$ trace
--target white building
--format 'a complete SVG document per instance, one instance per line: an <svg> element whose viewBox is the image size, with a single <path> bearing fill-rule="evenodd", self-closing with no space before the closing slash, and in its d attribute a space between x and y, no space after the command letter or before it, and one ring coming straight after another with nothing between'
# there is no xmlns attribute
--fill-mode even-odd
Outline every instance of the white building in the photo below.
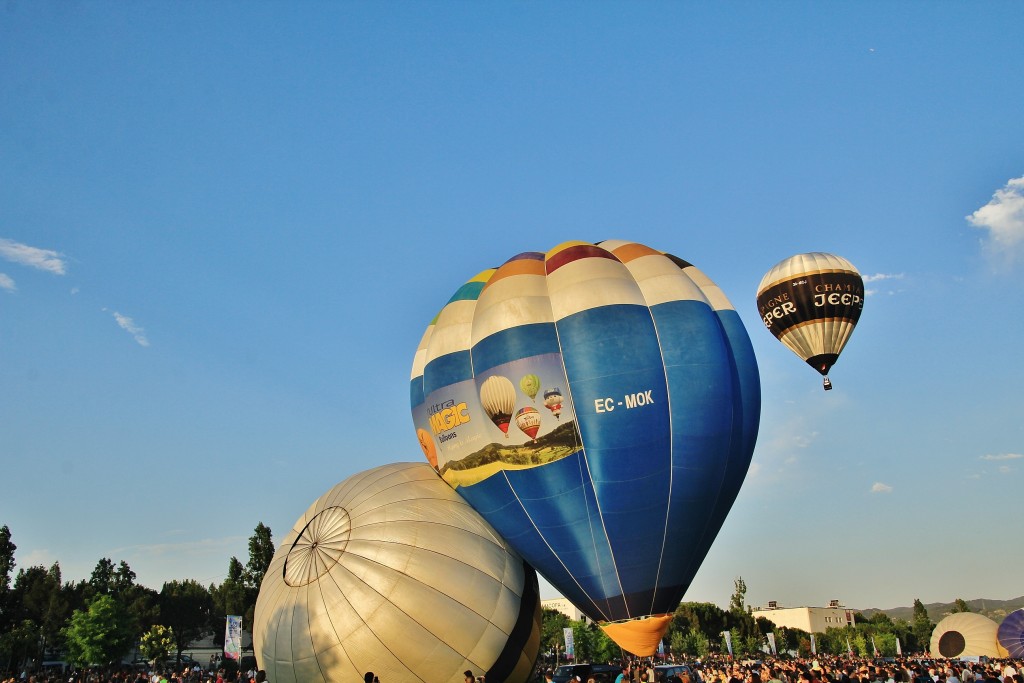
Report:
<svg viewBox="0 0 1024 683"><path fill-rule="evenodd" d="M587 617L568 600L564 598L556 598L552 599L546 599L541 601L541 605L543 609L551 609L566 615L572 620L576 621L579 620L588 621Z"/></svg>
<svg viewBox="0 0 1024 683"><path fill-rule="evenodd" d="M791 608L781 607L774 601L770 601L767 607L753 609L751 613L754 618L763 617L780 627L803 630L808 633L823 633L829 628L839 628L854 625L853 610L841 605L838 600L832 600L828 607L797 607Z"/></svg>

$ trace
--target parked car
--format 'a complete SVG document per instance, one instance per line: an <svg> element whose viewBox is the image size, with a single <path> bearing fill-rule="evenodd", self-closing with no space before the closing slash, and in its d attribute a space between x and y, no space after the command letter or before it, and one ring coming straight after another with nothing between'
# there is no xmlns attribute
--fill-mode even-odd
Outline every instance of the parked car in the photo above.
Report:
<svg viewBox="0 0 1024 683"><path fill-rule="evenodd" d="M577 676L582 683L586 683L588 677L594 677L598 683L613 683L618 674L623 671L619 666L611 665L582 663L576 664L559 666L555 671L552 677L552 683L572 683Z"/></svg>
<svg viewBox="0 0 1024 683"><path fill-rule="evenodd" d="M687 673L693 683L702 683L702 679L699 673L690 666L685 664L668 664L664 665L658 665L654 667L656 680L660 674L663 674L664 680L668 681L674 676L678 675L681 677L683 673Z"/></svg>

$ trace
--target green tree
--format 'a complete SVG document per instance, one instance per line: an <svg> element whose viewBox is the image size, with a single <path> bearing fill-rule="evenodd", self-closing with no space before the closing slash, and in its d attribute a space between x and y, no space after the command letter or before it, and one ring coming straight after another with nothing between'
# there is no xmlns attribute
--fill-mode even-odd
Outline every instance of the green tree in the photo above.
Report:
<svg viewBox="0 0 1024 683"><path fill-rule="evenodd" d="M106 665L117 661L131 649L132 639L127 616L112 597L108 595L99 595L92 601L87 610L77 610L72 614L69 625L63 631L65 637L69 661L79 666L94 665Z"/></svg>
<svg viewBox="0 0 1024 683"><path fill-rule="evenodd" d="M0 664L5 670L19 668L26 662L38 657L39 645L39 626L31 620L25 620L1 632L0 633Z"/></svg>
<svg viewBox="0 0 1024 683"><path fill-rule="evenodd" d="M124 608L130 618L136 640L159 621L159 593L150 588L135 584L125 590L118 597L119 602Z"/></svg>
<svg viewBox="0 0 1024 683"><path fill-rule="evenodd" d="M890 632L877 632L874 637L875 639L875 644L878 649L881 656L886 657L891 657L896 655L896 637L894 633Z"/></svg>
<svg viewBox="0 0 1024 683"><path fill-rule="evenodd" d="M270 528L259 522L249 540L249 560L246 566L245 576L247 587L254 588L257 595L266 572L274 556L275 550L272 539L272 533Z"/></svg>
<svg viewBox="0 0 1024 683"><path fill-rule="evenodd" d="M214 634L214 643L219 646L223 646L224 632L224 619L229 615L245 615L248 609L248 598L249 592L245 584L245 569L239 560L235 557L230 557L227 578L217 588L211 585L209 589L213 604L210 627Z"/></svg>
<svg viewBox="0 0 1024 683"><path fill-rule="evenodd" d="M11 577L15 564L15 556L16 546L11 540L11 533L7 524L0 527L0 598L5 595L10 588L11 584ZM0 601L0 610L4 605Z"/></svg>
<svg viewBox="0 0 1024 683"><path fill-rule="evenodd" d="M914 640L913 649L920 651L925 650L930 642L931 634L934 629L934 625L929 616L927 610L919 599L915 598L913 605L913 614L911 624L911 629Z"/></svg>
<svg viewBox="0 0 1024 683"><path fill-rule="evenodd" d="M211 613L213 606L213 601L209 591L195 580L190 580L165 582L159 595L160 619L162 625L170 627L174 634L176 659L180 660L181 653L191 642L208 634L211 626Z"/></svg>
<svg viewBox="0 0 1024 683"><path fill-rule="evenodd" d="M961 598L956 598L952 613L964 613L971 612L970 608L965 601Z"/></svg>
<svg viewBox="0 0 1024 683"><path fill-rule="evenodd" d="M722 652L728 653L728 648L731 643L733 655L739 655L743 653L743 638L737 629L733 628L728 629L729 635L729 642L727 643L723 633L720 637L721 647Z"/></svg>
<svg viewBox="0 0 1024 683"><path fill-rule="evenodd" d="M737 577L734 581L734 592L730 599L729 612L733 614L742 614L746 613L745 600L745 596L747 589L746 585L742 577Z"/></svg>
<svg viewBox="0 0 1024 683"><path fill-rule="evenodd" d="M728 614L715 604L704 602L684 602L679 605L673 615L669 630L670 640L672 633L679 632L683 638L692 629L697 629L711 642L718 642L721 637L720 633L728 627Z"/></svg>
<svg viewBox="0 0 1024 683"><path fill-rule="evenodd" d="M61 631L71 613L71 609L63 591L59 564L55 563L48 569L38 565L19 571L10 594L16 622L32 621L37 628L38 656L42 657L47 647L51 647L60 643L62 639Z"/></svg>
<svg viewBox="0 0 1024 683"><path fill-rule="evenodd" d="M159 662L166 660L171 652L176 646L173 629L159 624L153 626L141 636L139 647L142 654L147 660Z"/></svg>
<svg viewBox="0 0 1024 683"><path fill-rule="evenodd" d="M855 654L862 657L866 657L869 656L869 641L862 632L858 632L854 636L851 641L852 646Z"/></svg>
<svg viewBox="0 0 1024 683"><path fill-rule="evenodd" d="M136 574L123 559L113 573L110 586L113 593L118 596L126 596L135 585Z"/></svg>
<svg viewBox="0 0 1024 683"><path fill-rule="evenodd" d="M690 628L686 633L679 631L672 634L670 641L670 648L672 653L677 654L684 654L690 657L697 658L706 658L710 651L710 642L708 638L702 631L697 628Z"/></svg>
<svg viewBox="0 0 1024 683"><path fill-rule="evenodd" d="M568 616L556 610L544 608L542 612L541 647L541 652L558 652L564 655L564 644L563 629L571 625L571 621Z"/></svg>
<svg viewBox="0 0 1024 683"><path fill-rule="evenodd" d="M604 631L591 622L584 620L568 622L573 631L575 659L582 662L605 662L620 658L621 652L619 648Z"/></svg>
<svg viewBox="0 0 1024 683"><path fill-rule="evenodd" d="M115 568L113 562L108 558L101 558L98 562L91 575L88 583L92 590L92 595L110 595L113 591L115 580Z"/></svg>

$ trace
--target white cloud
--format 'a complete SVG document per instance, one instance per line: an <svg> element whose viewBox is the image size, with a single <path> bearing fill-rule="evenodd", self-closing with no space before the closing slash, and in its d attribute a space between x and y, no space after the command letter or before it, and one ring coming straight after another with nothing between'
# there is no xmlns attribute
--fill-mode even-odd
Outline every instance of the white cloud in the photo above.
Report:
<svg viewBox="0 0 1024 683"><path fill-rule="evenodd" d="M178 556L187 556L194 557L222 553L226 550L231 550L241 542L245 541L244 537L236 536L218 538L208 538L177 543L168 543L146 544L127 546L115 549L111 554L131 554L135 556L150 556L155 557Z"/></svg>
<svg viewBox="0 0 1024 683"><path fill-rule="evenodd" d="M9 291L15 291L16 289L15 283L13 279L4 273L0 273L0 288Z"/></svg>
<svg viewBox="0 0 1024 683"><path fill-rule="evenodd" d="M989 454L980 456L980 459L988 461L997 461L1012 460L1024 458L1024 454L1012 453L1006 453L1002 454Z"/></svg>
<svg viewBox="0 0 1024 683"><path fill-rule="evenodd" d="M871 283L895 280L904 280L904 273L877 273L875 274L863 275L862 278L865 283ZM865 297L871 297L879 294L879 289L865 288ZM884 292L890 295L895 294L897 290L889 289Z"/></svg>
<svg viewBox="0 0 1024 683"><path fill-rule="evenodd" d="M41 566L48 568L58 561L56 557L47 549L33 549L23 555L19 554L17 558L17 564L19 568L26 569L30 567Z"/></svg>
<svg viewBox="0 0 1024 683"><path fill-rule="evenodd" d="M1007 474L1011 472L1012 468L1006 465L1003 465L998 468L998 472L1002 474Z"/></svg>
<svg viewBox="0 0 1024 683"><path fill-rule="evenodd" d="M881 482L875 482L871 488L871 493L883 493L885 494L892 493L893 487L888 485Z"/></svg>
<svg viewBox="0 0 1024 683"><path fill-rule="evenodd" d="M66 264L60 253L52 250L33 247L4 238L0 238L0 256L12 262L46 271L58 275L64 275L66 271Z"/></svg>
<svg viewBox="0 0 1024 683"><path fill-rule="evenodd" d="M818 435L818 431L813 431L806 434L798 434L792 435L792 443L795 447L803 449L809 448Z"/></svg>
<svg viewBox="0 0 1024 683"><path fill-rule="evenodd" d="M903 273L891 274L878 273L873 275L863 275L862 278L865 283L887 280L901 280L905 277Z"/></svg>
<svg viewBox="0 0 1024 683"><path fill-rule="evenodd" d="M114 311L113 316L121 328L130 333L138 344L144 347L148 347L149 343L148 339L143 328L135 323L132 318L123 315L118 312Z"/></svg>
<svg viewBox="0 0 1024 683"><path fill-rule="evenodd" d="M987 232L987 245L991 250L999 252L1012 252L1024 239L1024 176L1018 178L1010 179L1004 187L996 191L988 203L965 218L971 225Z"/></svg>

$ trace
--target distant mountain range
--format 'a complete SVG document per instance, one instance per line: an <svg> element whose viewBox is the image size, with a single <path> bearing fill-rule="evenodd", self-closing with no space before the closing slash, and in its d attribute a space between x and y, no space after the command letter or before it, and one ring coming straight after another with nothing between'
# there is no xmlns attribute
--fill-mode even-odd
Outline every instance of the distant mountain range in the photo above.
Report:
<svg viewBox="0 0 1024 683"><path fill-rule="evenodd" d="M971 612L981 614L990 618L998 624L1008 614L1018 609L1024 608L1024 596L1006 600L980 599L964 600ZM893 619L902 619L911 622L913 615L913 606L887 609L874 608L855 610L861 612L867 619L879 612L884 612ZM931 620L936 623L953 612L955 601L947 603L932 603L924 605Z"/></svg>

